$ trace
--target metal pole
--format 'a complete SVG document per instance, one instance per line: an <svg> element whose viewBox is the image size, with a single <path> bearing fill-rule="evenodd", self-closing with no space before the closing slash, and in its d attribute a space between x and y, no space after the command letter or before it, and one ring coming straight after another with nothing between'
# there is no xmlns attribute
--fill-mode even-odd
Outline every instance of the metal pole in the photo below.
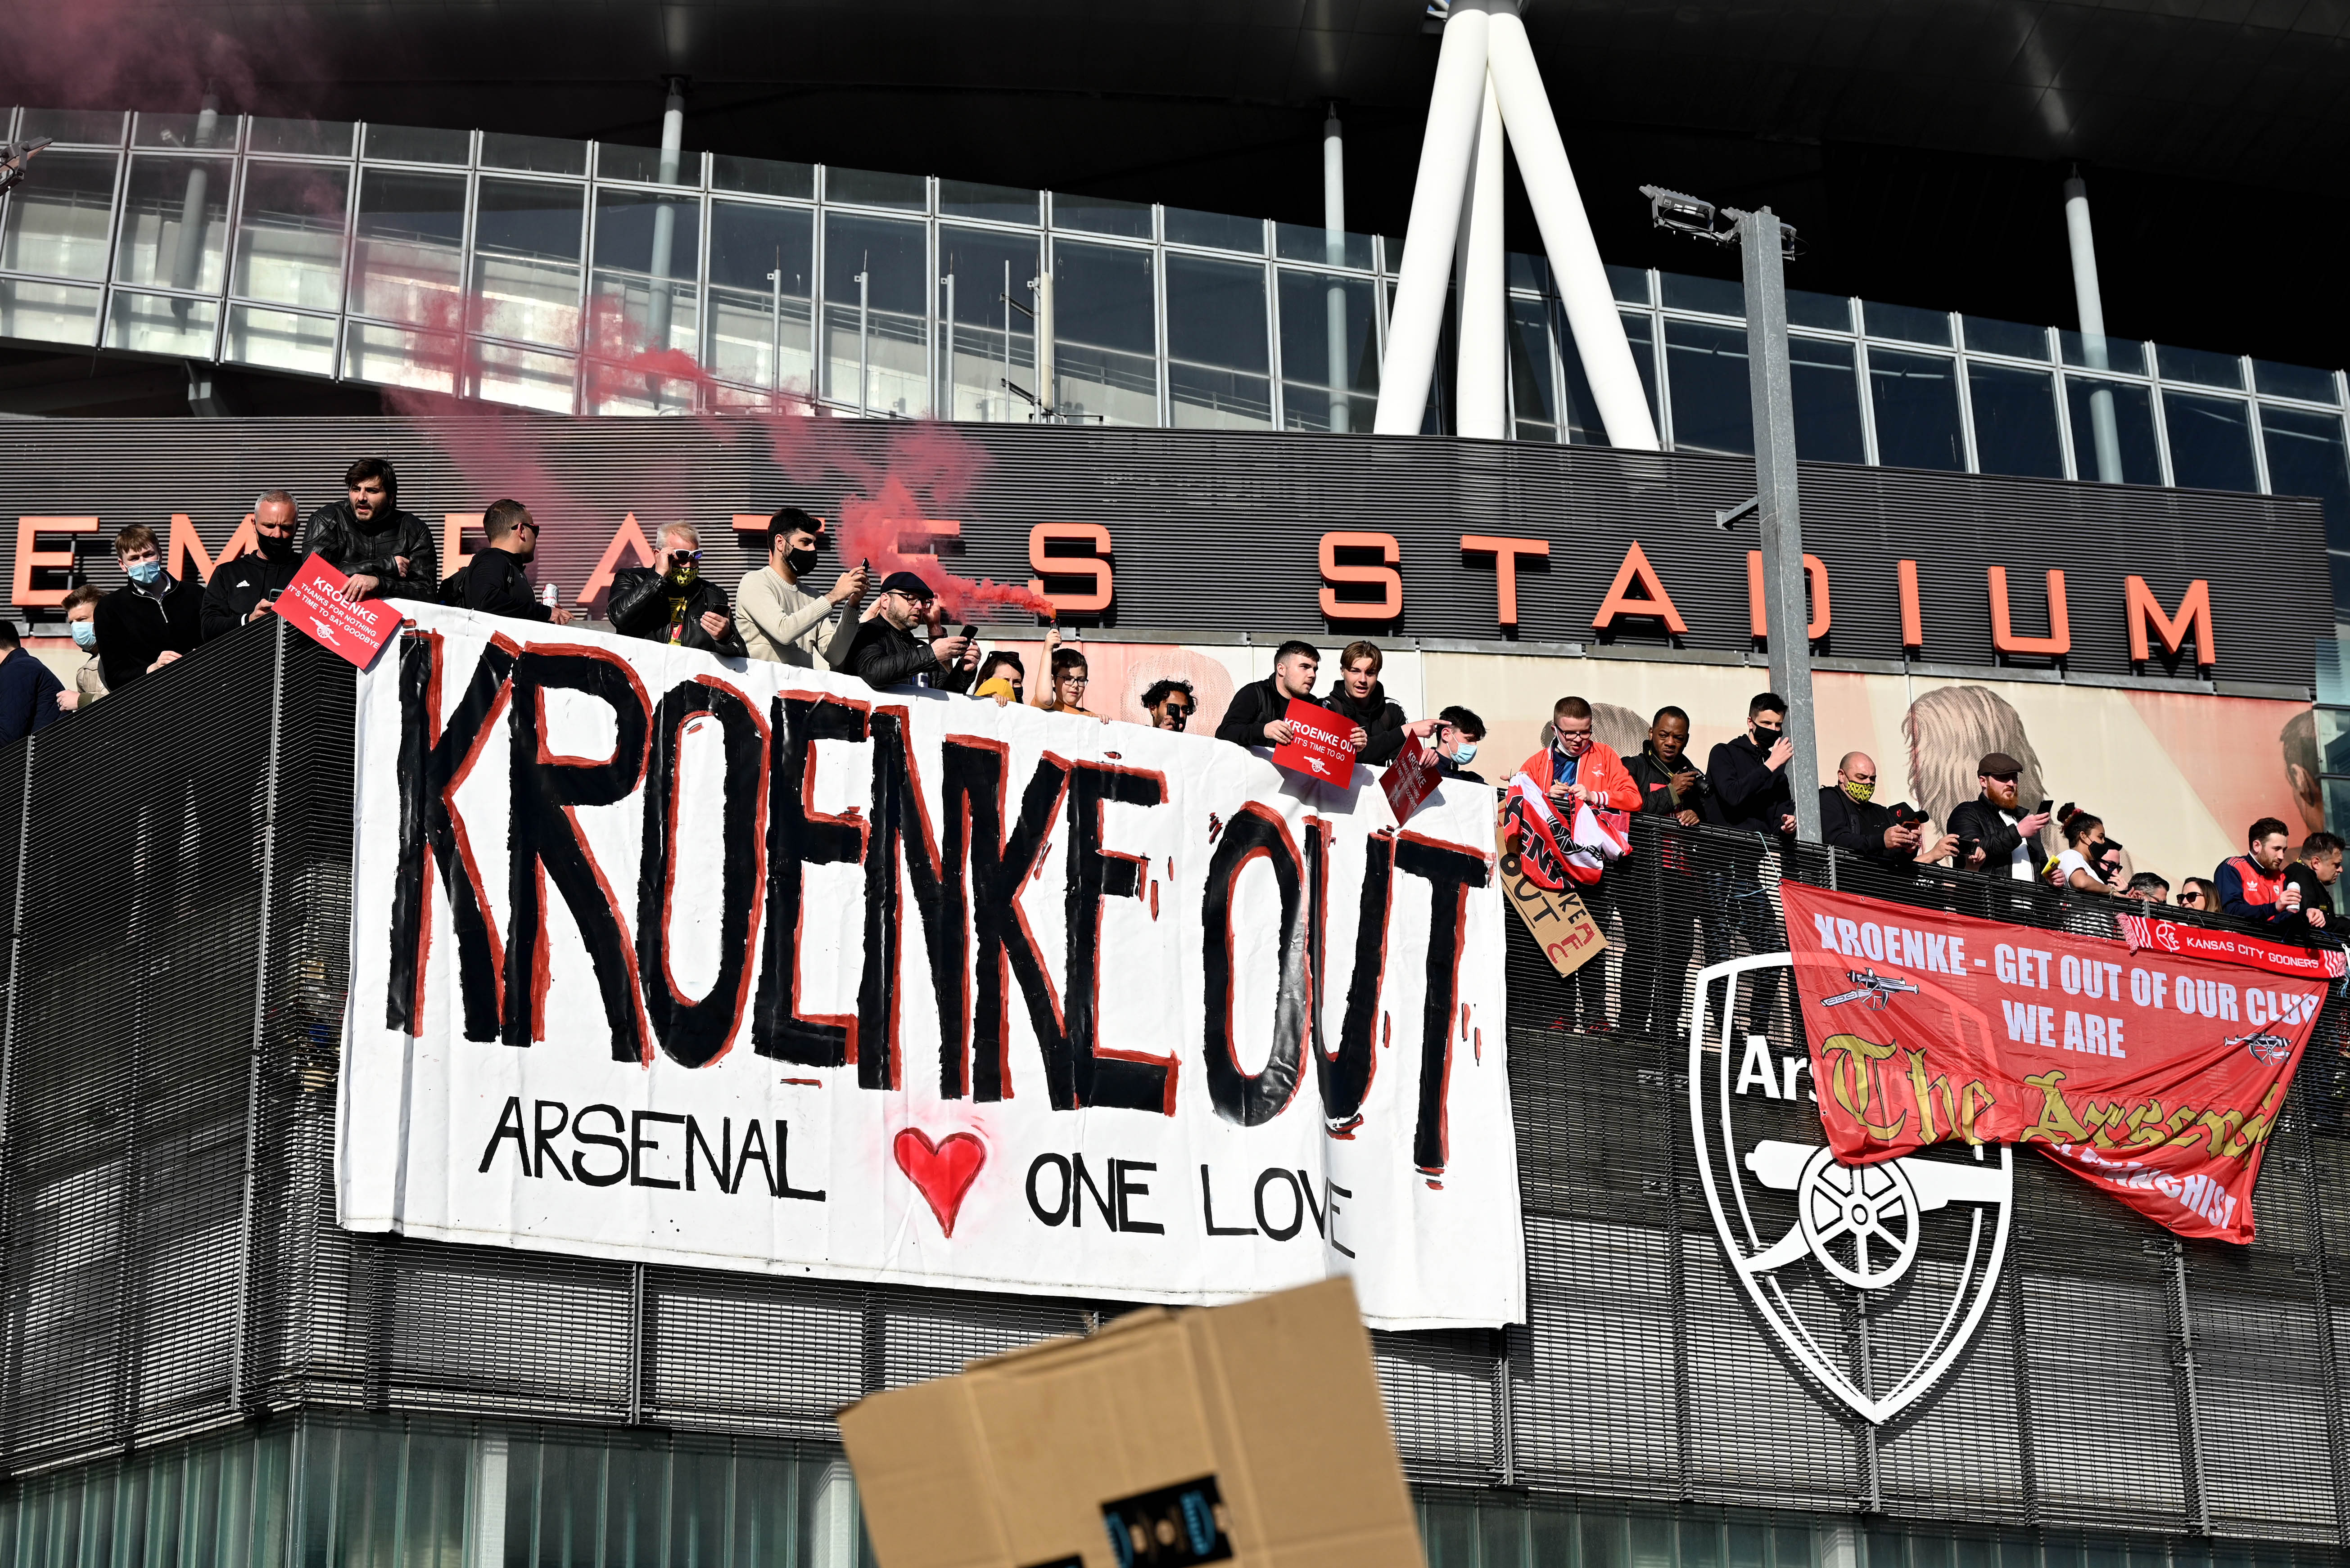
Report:
<svg viewBox="0 0 2350 1568"><path fill-rule="evenodd" d="M1348 433L1352 415L1347 393L1350 383L1344 285L1334 276L1326 293L1327 347L1326 370L1329 391L1329 429L1335 433ZM1326 261L1334 268L1346 265L1343 130L1335 103L1331 105L1323 130L1325 197Z"/></svg>
<svg viewBox="0 0 2350 1568"><path fill-rule="evenodd" d="M653 215L648 332L650 346L657 350L669 348L673 301L670 289L677 206L664 200L656 205ZM665 186L676 184L681 158L685 78L674 75L668 78L658 170L659 183Z"/></svg>
<svg viewBox="0 0 2350 1568"><path fill-rule="evenodd" d="M771 284L771 389L780 389L781 380L780 355L781 346L781 310L783 274L780 263L780 246L775 251L776 266L766 275Z"/></svg>
<svg viewBox="0 0 2350 1568"><path fill-rule="evenodd" d="M1478 137L1471 157L1462 223L1463 239L1459 248L1460 312L1457 355L1457 435L1498 440L1507 436L1507 302L1503 209L1504 133L1498 97L1489 74L1484 88Z"/></svg>
<svg viewBox="0 0 2350 1568"><path fill-rule="evenodd" d="M1761 546L1763 558L1769 663L1773 688L1790 703L1784 728L1794 753L1787 767L1799 838L1820 842L1819 788L1804 564L1800 522L1781 225L1770 208L1734 215L1738 220L1748 318L1750 374Z"/></svg>
<svg viewBox="0 0 2350 1568"><path fill-rule="evenodd" d="M869 270L861 270L855 277L858 291L858 357L859 369L858 406L861 414L869 410L868 299ZM864 257L864 266L869 269L869 252Z"/></svg>
<svg viewBox="0 0 2350 1568"><path fill-rule="evenodd" d="M209 160L193 161L185 186L180 226L170 280L172 288L193 291L200 284L208 214ZM219 113L218 95L207 84L191 145L194 149L209 149L215 140ZM175 317L183 324L188 320L192 301L175 300L171 307Z"/></svg>
<svg viewBox="0 0 2350 1568"><path fill-rule="evenodd" d="M1034 284L1036 379L1038 401L1046 421L1058 418L1057 375L1055 349L1055 308L1053 274L1049 265L1041 270Z"/></svg>
<svg viewBox="0 0 2350 1568"><path fill-rule="evenodd" d="M944 355L944 362L941 376L941 383L945 391L945 419L954 418L953 399L954 348L956 315L955 297L955 275L949 272L941 278L944 296L942 334Z"/></svg>
<svg viewBox="0 0 2350 1568"><path fill-rule="evenodd" d="M241 1411L248 1400L247 1376L251 1341L252 1287L263 1090L262 1059L266 1047L273 947L274 879L283 732L287 627L281 618L274 618L269 741L263 783L260 840L261 870L256 941L257 953L248 1060L247 1105L237 1248L236 1309L233 1323L228 1406Z"/></svg>
<svg viewBox="0 0 2350 1568"><path fill-rule="evenodd" d="M2110 368L2085 184L2076 174L2064 182L2065 213L2084 358L2091 369L2105 370ZM2109 388L2097 387L2089 399L2094 448L2099 481L2111 483L2121 483L2123 476L2113 392Z"/></svg>

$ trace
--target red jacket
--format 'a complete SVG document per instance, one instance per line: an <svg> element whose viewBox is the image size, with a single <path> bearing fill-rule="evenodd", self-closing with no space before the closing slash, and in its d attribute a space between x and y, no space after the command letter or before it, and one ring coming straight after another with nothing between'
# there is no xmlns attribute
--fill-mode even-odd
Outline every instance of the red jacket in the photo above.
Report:
<svg viewBox="0 0 2350 1568"><path fill-rule="evenodd" d="M1606 745L1594 741L1578 763L1577 775L1594 809L1611 809L1630 814L1640 811L1643 802L1641 793L1618 754ZM1546 747L1527 760L1521 769L1547 792L1555 782L1552 748Z"/></svg>

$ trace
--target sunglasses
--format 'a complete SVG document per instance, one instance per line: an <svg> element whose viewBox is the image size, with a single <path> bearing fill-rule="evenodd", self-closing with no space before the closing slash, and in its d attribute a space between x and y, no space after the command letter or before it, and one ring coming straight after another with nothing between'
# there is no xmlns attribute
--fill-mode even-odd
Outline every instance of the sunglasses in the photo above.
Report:
<svg viewBox="0 0 2350 1568"><path fill-rule="evenodd" d="M1986 775L1997 782L2011 784L2017 783L2020 776L2017 773L2004 773Z"/></svg>
<svg viewBox="0 0 2350 1568"><path fill-rule="evenodd" d="M1162 711L1170 716L1183 717L1188 716L1197 711L1193 708L1180 703L1170 702L1162 705Z"/></svg>

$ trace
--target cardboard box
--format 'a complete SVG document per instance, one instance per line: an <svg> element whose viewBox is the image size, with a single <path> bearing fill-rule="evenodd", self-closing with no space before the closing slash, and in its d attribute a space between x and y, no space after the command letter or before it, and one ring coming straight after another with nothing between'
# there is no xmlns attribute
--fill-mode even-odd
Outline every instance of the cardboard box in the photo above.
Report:
<svg viewBox="0 0 2350 1568"><path fill-rule="evenodd" d="M1226 1560L1247 1568L1423 1568L1416 1523L1350 1281L1341 1278L1216 1309L1135 1311L1086 1338L1055 1340L970 1365L963 1374L867 1398L838 1416L879 1568L1165 1568Z"/></svg>

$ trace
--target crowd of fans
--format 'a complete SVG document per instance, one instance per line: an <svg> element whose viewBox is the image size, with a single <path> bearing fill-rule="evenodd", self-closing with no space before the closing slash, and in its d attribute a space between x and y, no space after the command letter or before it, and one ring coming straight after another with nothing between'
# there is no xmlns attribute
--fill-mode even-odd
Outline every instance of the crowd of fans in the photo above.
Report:
<svg viewBox="0 0 2350 1568"><path fill-rule="evenodd" d="M444 581L430 528L399 506L396 472L384 459L363 459L346 474L347 499L319 508L297 529L298 504L284 489L261 493L252 514L255 549L223 561L203 585L174 576L151 528L125 526L113 542L126 586L109 594L79 585L63 601L68 629L84 656L70 690L21 646L16 627L0 619L0 744L16 739L156 671L206 640L265 616L313 553L346 575L346 597L411 597L562 626L574 618L528 581L540 526L522 503L500 499L483 514L485 546ZM1634 758L1596 739L1594 705L1576 695L1558 699L1538 750L1514 774L1570 819L1578 808L1740 830L1752 839L1711 852L1703 872L1669 836L1658 852L1620 858L1576 889L1603 929L1620 907L1629 950L1621 966L1622 1027L1637 1033L1679 1013L1680 979L1701 936L1709 962L1773 947L1774 914L1760 874L1765 846L1795 835L1786 701L1765 691L1749 702L1743 733L1713 747L1702 769L1689 756L1690 717L1674 705L1658 709ZM743 577L733 597L702 572L700 536L689 523L662 527L652 565L617 571L607 604L610 626L623 636L855 676L878 688L910 684L1084 717L1185 732L1200 705L1189 681L1162 678L1142 692L1132 715L1090 709L1087 656L1047 633L1043 687L1033 694L1018 651L983 651L973 627L949 628L933 588L915 572L892 572L875 587L865 565L841 571L827 587L816 576L824 526L806 512L787 507L771 518L766 562ZM2168 879L2128 866L2102 818L2074 805L2022 799L2023 763L2002 750L1980 756L1974 797L1956 802L1938 832L1925 809L1877 803L1878 766L1866 753L1847 753L1819 798L1823 842L1887 867L1934 866L2158 905L2174 901ZM1413 744L1445 775L1467 780L1486 725L1462 706L1411 720L1381 685L1381 649L1359 639L1340 650L1338 676L1319 691L1320 650L1304 640L1281 644L1270 675L1236 691L1213 734L1245 748L1289 743L1291 702L1308 701L1343 721L1358 763L1383 768ZM2249 826L2246 852L2178 885L2175 904L2271 928L2328 927L2345 840L2319 830L2294 846L2282 821L2265 816ZM1605 969L1596 962L1576 972L1584 1028L1607 1031ZM1775 1006L1777 971L1757 975L1752 1007L1758 1020Z"/></svg>

